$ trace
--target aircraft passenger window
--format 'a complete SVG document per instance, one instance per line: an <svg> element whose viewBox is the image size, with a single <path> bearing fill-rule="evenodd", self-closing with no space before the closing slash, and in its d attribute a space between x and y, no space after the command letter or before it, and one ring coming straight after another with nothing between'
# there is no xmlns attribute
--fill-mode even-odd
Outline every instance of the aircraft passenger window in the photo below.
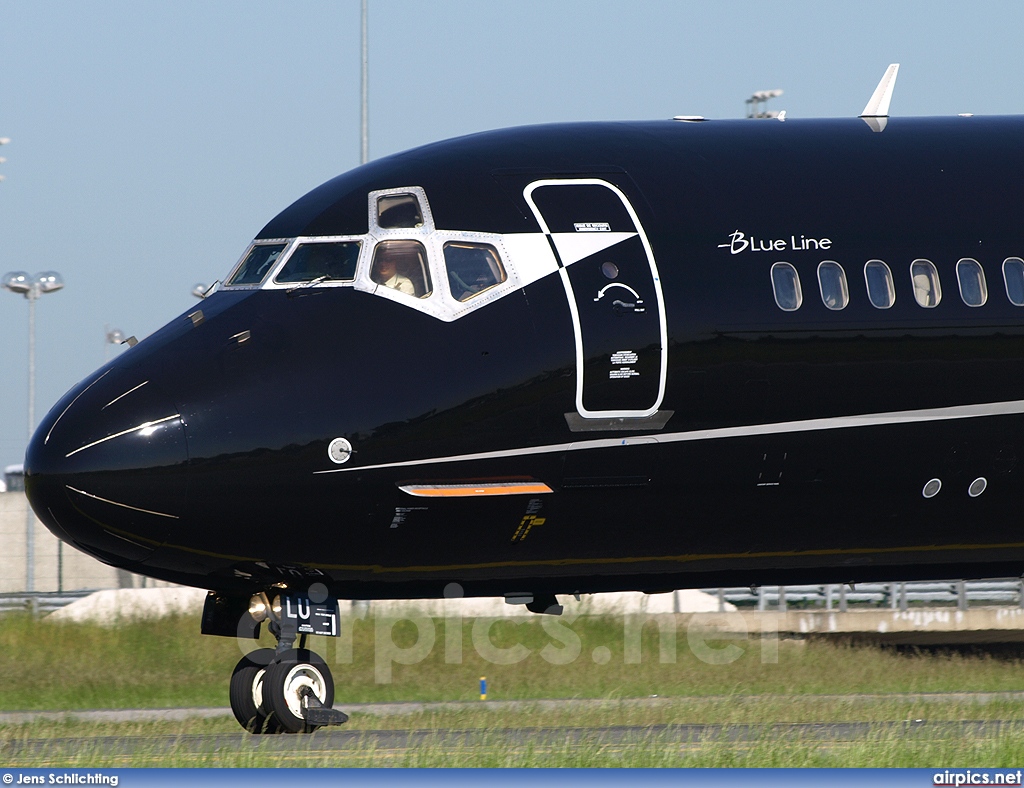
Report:
<svg viewBox="0 0 1024 788"><path fill-rule="evenodd" d="M982 266L975 260L966 257L957 263L957 274L961 296L965 304L972 307L982 306L987 300L987 286Z"/></svg>
<svg viewBox="0 0 1024 788"><path fill-rule="evenodd" d="M849 294L847 281L844 270L839 264L833 261L823 261L818 268L818 278L820 291L823 302L828 309L837 311L845 308L849 302Z"/></svg>
<svg viewBox="0 0 1024 788"><path fill-rule="evenodd" d="M911 266L911 275L915 299L921 307L930 308L937 306L941 299L941 288L937 269L929 260L919 259L913 262Z"/></svg>
<svg viewBox="0 0 1024 788"><path fill-rule="evenodd" d="M1020 258L1007 258L1003 264L1003 274L1007 295L1012 304L1019 306L1024 306L1024 261Z"/></svg>
<svg viewBox="0 0 1024 788"><path fill-rule="evenodd" d="M785 311L795 311L802 305L802 292L798 272L790 263L778 262L772 266L771 275L774 297L779 308Z"/></svg>
<svg viewBox="0 0 1024 788"><path fill-rule="evenodd" d="M354 281L360 247L360 243L356 241L344 242L303 243L293 253L275 279L279 283L298 283L316 280L331 281Z"/></svg>
<svg viewBox="0 0 1024 788"><path fill-rule="evenodd" d="M409 295L422 298L431 294L432 290L428 268L426 251L422 244L413 240L387 240L378 243L374 251L371 279L378 284L398 290Z"/></svg>
<svg viewBox="0 0 1024 788"><path fill-rule="evenodd" d="M443 247L450 288L453 296L459 301L465 301L477 294L506 280L507 276L502 266L496 248L486 244L459 242L447 242Z"/></svg>
<svg viewBox="0 0 1024 788"><path fill-rule="evenodd" d="M252 285L259 284L264 278L285 248L287 244L269 244L254 246L243 261L226 285Z"/></svg>
<svg viewBox="0 0 1024 788"><path fill-rule="evenodd" d="M378 226L385 229L413 228L422 226L423 222L422 213L416 196L411 194L396 194L379 197L377 201L378 221Z"/></svg>
<svg viewBox="0 0 1024 788"><path fill-rule="evenodd" d="M876 260L866 262L864 272L869 300L873 306L879 309L888 309L895 303L895 293L892 275L890 269L883 261Z"/></svg>

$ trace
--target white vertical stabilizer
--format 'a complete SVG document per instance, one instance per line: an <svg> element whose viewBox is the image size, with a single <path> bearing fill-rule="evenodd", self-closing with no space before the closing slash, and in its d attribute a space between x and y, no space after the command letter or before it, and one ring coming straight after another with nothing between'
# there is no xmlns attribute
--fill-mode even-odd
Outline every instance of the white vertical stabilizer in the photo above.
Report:
<svg viewBox="0 0 1024 788"><path fill-rule="evenodd" d="M890 104L900 64L890 64L860 116L862 118L873 118L888 117Z"/></svg>

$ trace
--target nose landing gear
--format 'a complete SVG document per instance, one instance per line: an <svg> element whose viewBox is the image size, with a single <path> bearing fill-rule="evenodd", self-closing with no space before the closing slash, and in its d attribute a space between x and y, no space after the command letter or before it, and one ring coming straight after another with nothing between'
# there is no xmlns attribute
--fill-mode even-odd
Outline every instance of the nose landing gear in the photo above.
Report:
<svg viewBox="0 0 1024 788"><path fill-rule="evenodd" d="M235 631L241 636L258 637L259 623L269 619L269 630L278 640L277 649L265 648L256 650L243 657L236 665L232 674L229 696L232 712L241 726L251 733L260 734L285 733L309 733L323 726L344 724L349 716L332 707L334 700L334 681L329 668L321 656L305 648L307 633L331 636L338 636L337 601L313 603L306 597L277 596L270 605L265 593L252 599L249 612L243 614ZM218 608L231 610L230 600L211 593L204 614L203 632L209 634L228 634L223 622L233 617L229 612L225 617ZM267 615L248 617L255 608L259 612L268 611ZM298 638L299 648L294 647Z"/></svg>
<svg viewBox="0 0 1024 788"><path fill-rule="evenodd" d="M334 680L326 662L314 652L301 648L287 650L278 655L273 649L260 649L242 658L233 671L230 687L230 701L233 714L242 727L251 733L262 734L285 733L308 733L326 725L340 725L348 720L348 715L331 707L334 701Z"/></svg>

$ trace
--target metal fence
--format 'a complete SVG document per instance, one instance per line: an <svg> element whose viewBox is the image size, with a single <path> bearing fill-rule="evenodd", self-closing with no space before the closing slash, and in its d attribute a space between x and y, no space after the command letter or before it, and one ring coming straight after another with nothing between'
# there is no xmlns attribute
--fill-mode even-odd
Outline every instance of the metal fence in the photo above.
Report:
<svg viewBox="0 0 1024 788"><path fill-rule="evenodd" d="M977 581L954 580L937 582L924 581L889 583L873 583L725 588L705 588L701 590L718 598L720 610L725 610L725 603L748 609L785 611L789 608L834 610L844 612L849 609L880 609L907 610L914 608L954 607L959 610L968 610L971 606L994 605L1024 607L1024 579L1008 579ZM93 589L67 592L0 593L0 614L21 611L36 615L44 615L91 594Z"/></svg>
<svg viewBox="0 0 1024 788"><path fill-rule="evenodd" d="M34 617L52 612L93 593L90 589L81 591L67 592L6 593L0 593L0 613L26 612Z"/></svg>
<svg viewBox="0 0 1024 788"><path fill-rule="evenodd" d="M850 608L886 608L905 611L913 607L955 607L959 610L967 610L972 605L996 605L1024 607L1024 581L1020 578L977 581L952 580L936 582L930 581L784 586L767 586L748 588L706 588L701 590L718 598L720 609L728 602L741 608L774 609L785 611L791 606L803 609L817 609L845 611Z"/></svg>

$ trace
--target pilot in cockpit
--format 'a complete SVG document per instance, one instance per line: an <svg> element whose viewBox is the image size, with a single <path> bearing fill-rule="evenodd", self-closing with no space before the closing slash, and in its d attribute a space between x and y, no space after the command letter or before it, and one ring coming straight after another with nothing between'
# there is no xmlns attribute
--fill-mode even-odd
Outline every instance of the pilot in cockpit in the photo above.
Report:
<svg viewBox="0 0 1024 788"><path fill-rule="evenodd" d="M398 273L395 259L387 255L382 255L375 261L373 273L371 278L378 284L395 289L406 294L415 296L416 292L412 281L407 277Z"/></svg>

